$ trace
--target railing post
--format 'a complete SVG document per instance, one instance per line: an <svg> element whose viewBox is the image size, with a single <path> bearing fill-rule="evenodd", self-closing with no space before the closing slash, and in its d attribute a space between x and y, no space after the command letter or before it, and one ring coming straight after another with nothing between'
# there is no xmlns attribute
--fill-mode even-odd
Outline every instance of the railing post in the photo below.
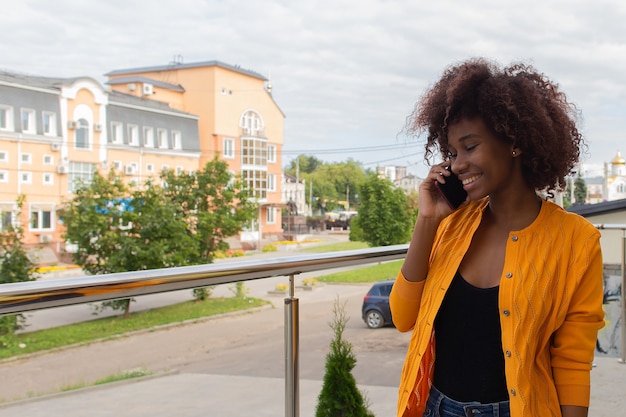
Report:
<svg viewBox="0 0 626 417"><path fill-rule="evenodd" d="M299 300L294 297L294 275L289 275L289 297L285 298L285 306L284 310L285 316L284 330L285 356L285 417L299 417Z"/></svg>
<svg viewBox="0 0 626 417"><path fill-rule="evenodd" d="M621 357L619 361L622 363L626 363L626 268L624 268L626 265L626 237L622 237L622 287L620 290L620 302L622 306L622 348Z"/></svg>

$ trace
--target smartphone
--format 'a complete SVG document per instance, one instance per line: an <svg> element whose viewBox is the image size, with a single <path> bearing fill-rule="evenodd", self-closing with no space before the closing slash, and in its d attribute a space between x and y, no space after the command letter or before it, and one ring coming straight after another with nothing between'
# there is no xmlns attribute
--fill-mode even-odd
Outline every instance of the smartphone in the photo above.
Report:
<svg viewBox="0 0 626 417"><path fill-rule="evenodd" d="M438 190L443 198L447 201L448 205L454 210L458 208L462 203L466 201L467 197L467 193L464 189L462 183L456 175L450 171L451 175L445 177L445 185L435 180L435 185Z"/></svg>

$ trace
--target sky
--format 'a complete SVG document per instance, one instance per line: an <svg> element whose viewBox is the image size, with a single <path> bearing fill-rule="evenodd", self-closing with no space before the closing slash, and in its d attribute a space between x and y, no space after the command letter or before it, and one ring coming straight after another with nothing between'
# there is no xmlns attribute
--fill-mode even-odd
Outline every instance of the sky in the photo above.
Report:
<svg viewBox="0 0 626 417"><path fill-rule="evenodd" d="M118 0L96 1L72 0L0 0L0 70L55 77L91 76L104 85L106 73L116 69L163 65L175 60L189 63L216 60L260 73L270 79L274 99L285 115L283 166L300 154L312 155L326 162L360 161L366 169L384 165L407 166L412 173L425 177L423 139L403 134L406 121L425 90L438 79L446 67L472 57L485 57L505 65L520 61L531 64L559 85L582 114L579 126L589 146L583 157L587 175L600 175L602 163L611 161L619 150L626 156L626 3L622 0L522 0L515 2L496 0L305 0Z"/></svg>

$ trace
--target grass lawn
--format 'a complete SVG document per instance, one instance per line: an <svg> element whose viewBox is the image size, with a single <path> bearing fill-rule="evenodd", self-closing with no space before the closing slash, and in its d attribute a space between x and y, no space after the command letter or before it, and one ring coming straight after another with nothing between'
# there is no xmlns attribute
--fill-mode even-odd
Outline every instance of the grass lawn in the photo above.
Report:
<svg viewBox="0 0 626 417"><path fill-rule="evenodd" d="M301 249L300 252L307 252L314 253L329 252L362 249L370 247L364 242L355 242L349 241L347 242L341 242L324 245L314 246L306 248Z"/></svg>
<svg viewBox="0 0 626 417"><path fill-rule="evenodd" d="M17 334L11 340L6 347L0 348L0 359L52 349L72 344L87 343L96 340L106 339L121 335L125 333L152 328L159 326L191 320L271 304L267 301L255 298L231 297L211 298L205 301L191 301L154 309L133 313L126 320L122 317L111 317L35 331Z"/></svg>
<svg viewBox="0 0 626 417"><path fill-rule="evenodd" d="M382 263L374 264L362 268L354 269L317 277L318 281L328 283L364 283L375 282L390 279L395 279L399 271L402 264L402 260L396 260Z"/></svg>
<svg viewBox="0 0 626 417"><path fill-rule="evenodd" d="M401 267L402 260L381 263L365 265L365 267L317 277L317 281L329 283L364 283L375 282L388 279L395 279ZM315 253L352 250L368 248L369 246L364 242L355 242L349 241L311 247L303 249L300 252L311 252Z"/></svg>

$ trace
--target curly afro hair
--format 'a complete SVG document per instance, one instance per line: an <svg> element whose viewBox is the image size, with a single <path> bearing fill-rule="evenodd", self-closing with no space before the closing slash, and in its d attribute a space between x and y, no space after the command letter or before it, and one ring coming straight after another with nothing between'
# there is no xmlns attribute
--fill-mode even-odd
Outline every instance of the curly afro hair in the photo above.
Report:
<svg viewBox="0 0 626 417"><path fill-rule="evenodd" d="M565 176L573 172L579 158L581 147L585 146L582 136L575 125L578 114L576 107L568 102L564 93L559 90L558 86L529 65L519 63L503 68L483 58L474 58L446 69L441 79L428 90L417 104L407 123L407 131L418 134L428 131L425 158L429 160L438 149L444 159L448 159L448 130L450 125L464 118L480 117L491 130L502 140L512 144L521 150L523 175L528 185L538 190L564 189L566 184Z"/></svg>

